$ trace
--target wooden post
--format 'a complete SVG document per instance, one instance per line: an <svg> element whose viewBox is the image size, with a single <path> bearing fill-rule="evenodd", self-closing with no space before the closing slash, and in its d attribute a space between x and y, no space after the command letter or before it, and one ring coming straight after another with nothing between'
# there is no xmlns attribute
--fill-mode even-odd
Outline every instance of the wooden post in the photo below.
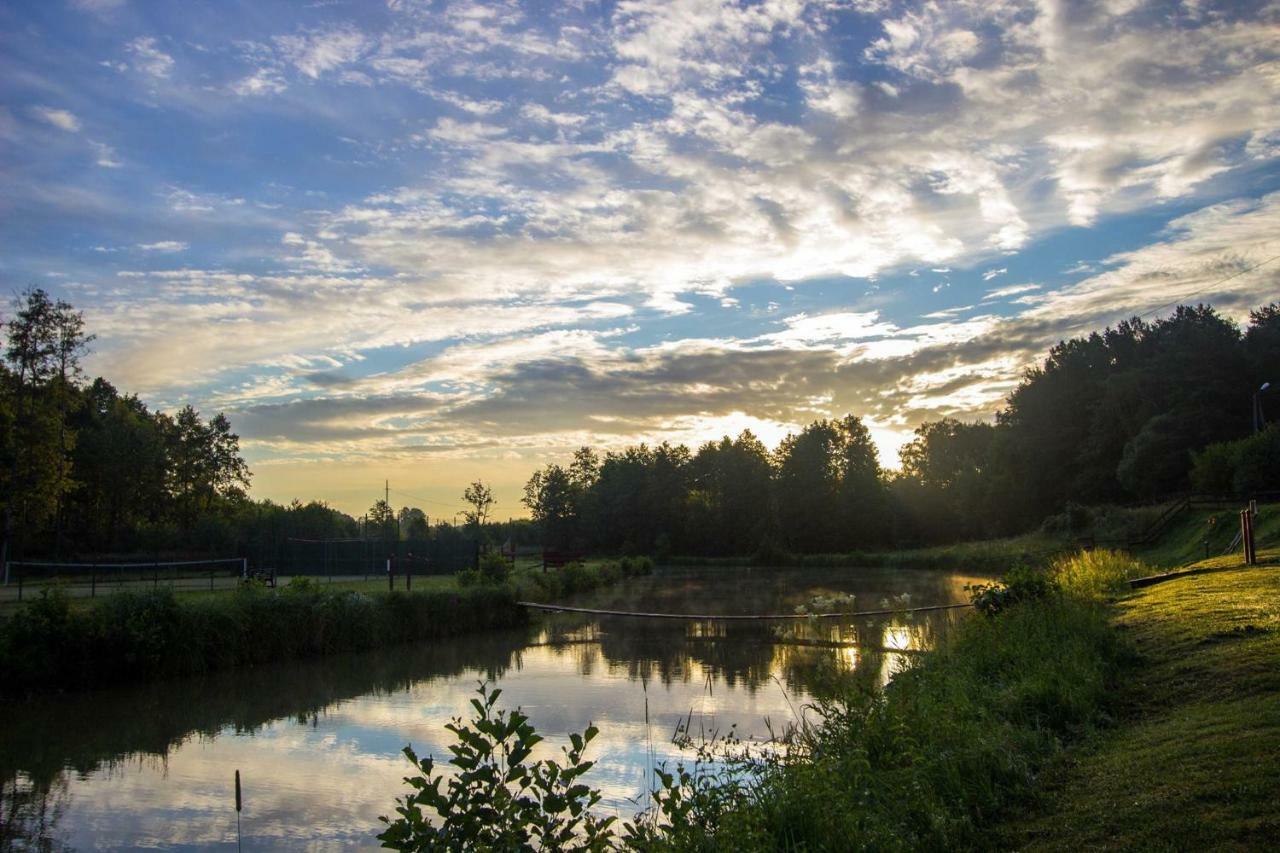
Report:
<svg viewBox="0 0 1280 853"><path fill-rule="evenodd" d="M1245 509L1240 512L1241 530L1241 537L1243 548L1245 565L1256 565L1256 554L1252 522L1252 513L1249 509Z"/></svg>
<svg viewBox="0 0 1280 853"><path fill-rule="evenodd" d="M394 579L392 558L388 557L386 562L389 585L389 591L394 591Z"/></svg>

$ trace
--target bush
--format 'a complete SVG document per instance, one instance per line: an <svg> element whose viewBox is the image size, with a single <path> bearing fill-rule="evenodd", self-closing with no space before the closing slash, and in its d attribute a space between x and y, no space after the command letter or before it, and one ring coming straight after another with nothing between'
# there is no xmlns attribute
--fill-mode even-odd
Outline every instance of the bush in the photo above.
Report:
<svg viewBox="0 0 1280 853"><path fill-rule="evenodd" d="M1015 605L1045 598L1057 592L1059 588L1055 580L1043 573L1022 564L1008 571L999 583L973 585L966 587L970 594L970 600L977 611L989 617L997 616Z"/></svg>
<svg viewBox="0 0 1280 853"><path fill-rule="evenodd" d="M511 572L510 562L498 551L490 550L482 555L479 562L479 572L485 582L496 585L505 583Z"/></svg>

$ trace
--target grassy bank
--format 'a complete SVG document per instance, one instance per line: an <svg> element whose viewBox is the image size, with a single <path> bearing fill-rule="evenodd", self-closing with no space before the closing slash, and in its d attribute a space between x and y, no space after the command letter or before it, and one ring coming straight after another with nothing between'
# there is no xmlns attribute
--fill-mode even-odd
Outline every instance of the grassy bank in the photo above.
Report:
<svg viewBox="0 0 1280 853"><path fill-rule="evenodd" d="M274 590L245 587L226 595L177 597L168 589L121 593L75 606L54 589L0 622L0 692L9 698L31 688L70 689L203 673L222 669L350 651L523 624L527 618L512 589L499 586L375 594L329 590L311 583Z"/></svg>
<svg viewBox="0 0 1280 853"><path fill-rule="evenodd" d="M1024 815L1001 825L994 837L1005 847L1034 850L1129 849L1272 849L1280 833L1280 812L1275 803L1280 770L1280 548L1262 552L1266 565L1253 568L1226 568L1240 558L1210 560L1198 565L1223 571L1187 577L1139 591L1116 603L1114 621L1141 655L1122 680L1116 695L1117 724L1092 738L1056 767L1036 804Z"/></svg>
<svg viewBox="0 0 1280 853"><path fill-rule="evenodd" d="M1127 652L1124 643L1108 622L1106 606L1090 590L1077 587L1082 574L1063 576L1060 590L1029 574L988 599L995 614L969 616L943 637L936 649L919 657L882 692L852 688L819 705L820 721L794 733L791 750L769 760L744 763L733 782L702 787L690 777L679 796L696 807L664 836L662 845L678 849L945 849L986 846L985 828L992 818L1026 801L1042 772L1072 742L1086 735L1108 717L1109 695Z"/></svg>

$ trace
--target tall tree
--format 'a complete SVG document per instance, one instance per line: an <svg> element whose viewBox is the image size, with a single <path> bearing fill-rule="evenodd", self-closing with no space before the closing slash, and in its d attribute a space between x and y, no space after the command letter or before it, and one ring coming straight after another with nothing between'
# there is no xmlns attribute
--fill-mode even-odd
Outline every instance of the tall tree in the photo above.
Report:
<svg viewBox="0 0 1280 853"><path fill-rule="evenodd" d="M560 550L572 547L576 535L577 503L580 494L569 471L557 464L549 464L543 468L535 471L525 485L522 502L529 510L531 516L541 529L543 545Z"/></svg>
<svg viewBox="0 0 1280 853"><path fill-rule="evenodd" d="M429 529L428 518L424 511L416 507L404 507L397 514L398 529L402 539L426 539L429 535Z"/></svg>
<svg viewBox="0 0 1280 853"><path fill-rule="evenodd" d="M397 540L397 525L395 512L385 499L378 499L371 507L367 515L369 528L377 532L382 539Z"/></svg>
<svg viewBox="0 0 1280 853"><path fill-rule="evenodd" d="M1 557L7 555L13 535L15 513L22 527L39 526L52 518L59 531L62 502L71 485L69 454L73 437L66 420L80 372L79 360L89 341L83 330L83 319L66 301L55 301L41 288L29 288L16 299L13 316L8 323L5 353L14 401L14 429L9 433L12 444L8 452L10 462L5 504L5 534Z"/></svg>
<svg viewBox="0 0 1280 853"><path fill-rule="evenodd" d="M488 520L495 502L491 488L480 480L476 480L464 489L463 498L472 508L463 512L468 524L478 532Z"/></svg>

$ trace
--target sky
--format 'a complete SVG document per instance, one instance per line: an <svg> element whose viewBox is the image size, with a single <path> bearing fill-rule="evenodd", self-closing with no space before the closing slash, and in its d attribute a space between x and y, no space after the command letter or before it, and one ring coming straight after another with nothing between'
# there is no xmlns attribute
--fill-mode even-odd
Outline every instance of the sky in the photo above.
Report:
<svg viewBox="0 0 1280 853"><path fill-rule="evenodd" d="M0 286L10 294L37 285L81 308L96 339L85 368L157 407L228 413L254 474L254 497L319 499L358 515L390 485L392 502L452 519L466 483L479 477L495 487L497 517L522 516L521 487L532 470L586 443L604 449L647 441L698 443L749 428L769 445L817 418L861 415L889 467L917 425L937 418L990 419L1022 375L1056 341L1137 315L1152 319L1179 302L1208 302L1235 319L1280 296L1280 10L1277 2L908 2L841 0L551 2L14 0L0 6Z"/></svg>

